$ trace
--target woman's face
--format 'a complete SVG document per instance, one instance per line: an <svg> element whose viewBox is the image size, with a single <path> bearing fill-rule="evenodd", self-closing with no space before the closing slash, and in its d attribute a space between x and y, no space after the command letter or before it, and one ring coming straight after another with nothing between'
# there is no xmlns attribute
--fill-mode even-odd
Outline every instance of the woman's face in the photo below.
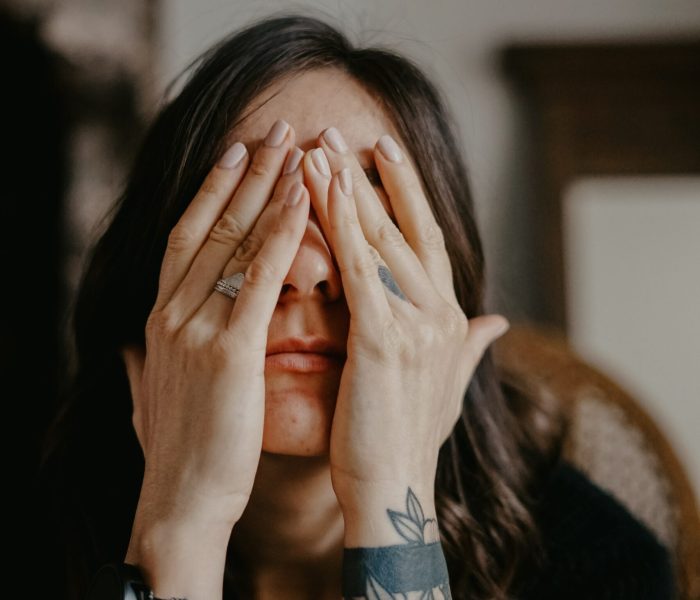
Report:
<svg viewBox="0 0 700 600"><path fill-rule="evenodd" d="M331 126L338 128L362 167L374 169L373 149L380 135L388 133L401 143L398 133L376 101L355 81L340 71L328 68L305 73L276 84L252 102L250 108L256 108L232 133L230 141L242 141L252 156L276 119L282 118L295 129L296 145L306 152L318 146L316 141L323 130ZM287 276L268 330L268 344L290 337L318 335L345 349L350 317L342 286L342 281L333 257L330 240L326 239L312 203L306 231ZM300 372L265 366L266 397L265 416L262 450L266 452L291 455L316 456L328 453L331 426L343 363L321 372ZM390 202L378 183L375 190L380 201L393 218Z"/></svg>

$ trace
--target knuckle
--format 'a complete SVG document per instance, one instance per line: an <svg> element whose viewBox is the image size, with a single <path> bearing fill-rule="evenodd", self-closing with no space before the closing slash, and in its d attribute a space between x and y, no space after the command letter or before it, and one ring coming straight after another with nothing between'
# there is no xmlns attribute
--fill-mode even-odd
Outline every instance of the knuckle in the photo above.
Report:
<svg viewBox="0 0 700 600"><path fill-rule="evenodd" d="M178 336L178 343L186 350L191 349L197 351L211 339L214 334L212 327L208 322L203 319L193 319L186 323L182 328Z"/></svg>
<svg viewBox="0 0 700 600"><path fill-rule="evenodd" d="M337 221L331 220L330 227L332 231L342 231L356 227L360 224L358 220L353 214L342 214Z"/></svg>
<svg viewBox="0 0 700 600"><path fill-rule="evenodd" d="M266 259L259 255L250 264L245 272L245 279L246 285L251 285L255 286L262 285L267 285L276 278L277 270L275 266Z"/></svg>
<svg viewBox="0 0 700 600"><path fill-rule="evenodd" d="M446 335L453 336L459 333L464 337L467 332L467 321L465 315L450 305L446 305L437 315L438 330Z"/></svg>
<svg viewBox="0 0 700 600"><path fill-rule="evenodd" d="M377 266L371 257L360 256L351 261L350 265L344 270L354 277L365 278L375 277L377 273Z"/></svg>
<svg viewBox="0 0 700 600"><path fill-rule="evenodd" d="M421 321L415 324L415 329L419 343L424 348L429 348L437 341L440 336L438 331L432 323Z"/></svg>
<svg viewBox="0 0 700 600"><path fill-rule="evenodd" d="M167 249L171 252L180 252L193 246L195 242L195 237L191 230L190 230L185 226L181 224L177 224L169 233L167 243Z"/></svg>
<svg viewBox="0 0 700 600"><path fill-rule="evenodd" d="M361 189L361 186L365 185L367 181L367 175L362 170L350 168L353 189Z"/></svg>
<svg viewBox="0 0 700 600"><path fill-rule="evenodd" d="M268 162L266 156L258 153L250 164L249 171L253 176L264 178L270 176L272 173L272 169Z"/></svg>
<svg viewBox="0 0 700 600"><path fill-rule="evenodd" d="M200 195L213 196L218 196L221 187L218 183L216 179L215 174L211 174L206 177L199 189Z"/></svg>
<svg viewBox="0 0 700 600"><path fill-rule="evenodd" d="M438 224L433 221L430 221L418 229L419 242L423 245L430 248L439 249L444 248L445 244L444 234Z"/></svg>
<svg viewBox="0 0 700 600"><path fill-rule="evenodd" d="M210 233L210 239L223 244L236 244L245 234L246 229L240 220L230 213L225 213L217 222Z"/></svg>
<svg viewBox="0 0 700 600"><path fill-rule="evenodd" d="M172 337L178 329L178 321L173 311L167 306L161 310L151 313L147 320L145 329L148 339L162 339Z"/></svg>
<svg viewBox="0 0 700 600"><path fill-rule="evenodd" d="M377 237L382 241L394 247L400 248L407 243L403 234L389 218L383 218L377 228L376 233Z"/></svg>
<svg viewBox="0 0 700 600"><path fill-rule="evenodd" d="M239 244L234 253L234 259L239 262L248 263L252 261L259 250L261 244L255 235L251 234Z"/></svg>

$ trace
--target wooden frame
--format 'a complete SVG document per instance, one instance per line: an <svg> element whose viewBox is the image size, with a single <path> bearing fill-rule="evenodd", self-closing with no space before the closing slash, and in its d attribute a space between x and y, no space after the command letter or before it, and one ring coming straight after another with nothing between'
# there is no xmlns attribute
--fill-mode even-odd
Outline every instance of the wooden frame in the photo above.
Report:
<svg viewBox="0 0 700 600"><path fill-rule="evenodd" d="M667 42L623 44L512 45L503 52L503 64L505 73L522 101L532 149L530 171L534 179L532 198L524 197L534 214L533 242L536 267L534 292L538 314L532 316L535 321L566 331L567 320L562 225L562 198L567 185L575 178L583 175L656 174L700 174L700 39L683 42Z"/></svg>

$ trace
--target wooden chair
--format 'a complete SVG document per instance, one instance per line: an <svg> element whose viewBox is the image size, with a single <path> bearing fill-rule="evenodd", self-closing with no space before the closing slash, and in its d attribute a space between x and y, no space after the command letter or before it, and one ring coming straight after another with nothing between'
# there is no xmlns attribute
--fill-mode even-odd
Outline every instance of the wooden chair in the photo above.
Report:
<svg viewBox="0 0 700 600"><path fill-rule="evenodd" d="M538 327L515 325L492 346L498 367L530 388L545 391L561 401L568 425L564 446L564 456L589 476L591 480L614 496L655 534L670 550L674 559L682 600L700 600L700 517L696 498L684 470L671 445L638 401L607 376L587 363L574 352L561 333Z"/></svg>

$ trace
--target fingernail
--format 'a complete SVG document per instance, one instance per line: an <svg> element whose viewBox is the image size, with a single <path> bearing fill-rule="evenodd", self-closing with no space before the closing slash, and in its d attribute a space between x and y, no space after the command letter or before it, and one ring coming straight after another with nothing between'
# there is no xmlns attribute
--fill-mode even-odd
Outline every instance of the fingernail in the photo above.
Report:
<svg viewBox="0 0 700 600"><path fill-rule="evenodd" d="M322 148L316 148L312 153L312 160L316 169L322 174L328 177L332 176L331 175L330 166L325 153Z"/></svg>
<svg viewBox="0 0 700 600"><path fill-rule="evenodd" d="M334 127L330 127L322 134L325 140L331 148L336 152L342 153L346 152L348 148L339 130Z"/></svg>
<svg viewBox="0 0 700 600"><path fill-rule="evenodd" d="M383 156L388 160L392 162L397 163L401 161L402 155L400 148L393 138L387 134L383 134L378 141L378 147Z"/></svg>
<svg viewBox="0 0 700 600"><path fill-rule="evenodd" d="M346 167L342 169L339 175L340 185L342 191L346 196L350 196L352 193L352 179L350 169Z"/></svg>
<svg viewBox="0 0 700 600"><path fill-rule="evenodd" d="M304 155L304 153L299 147L295 146L288 156L285 163L283 170L284 175L292 173L298 168L301 159Z"/></svg>
<svg viewBox="0 0 700 600"><path fill-rule="evenodd" d="M281 119L278 119L273 125L264 141L265 146L276 147L280 145L284 139L289 127L288 123Z"/></svg>
<svg viewBox="0 0 700 600"><path fill-rule="evenodd" d="M290 189L285 203L288 206L294 206L298 204L303 194L303 187L300 182L296 182Z"/></svg>
<svg viewBox="0 0 700 600"><path fill-rule="evenodd" d="M219 160L219 166L228 169L233 168L238 165L247 153L247 150L244 144L237 142L230 147L228 149Z"/></svg>

